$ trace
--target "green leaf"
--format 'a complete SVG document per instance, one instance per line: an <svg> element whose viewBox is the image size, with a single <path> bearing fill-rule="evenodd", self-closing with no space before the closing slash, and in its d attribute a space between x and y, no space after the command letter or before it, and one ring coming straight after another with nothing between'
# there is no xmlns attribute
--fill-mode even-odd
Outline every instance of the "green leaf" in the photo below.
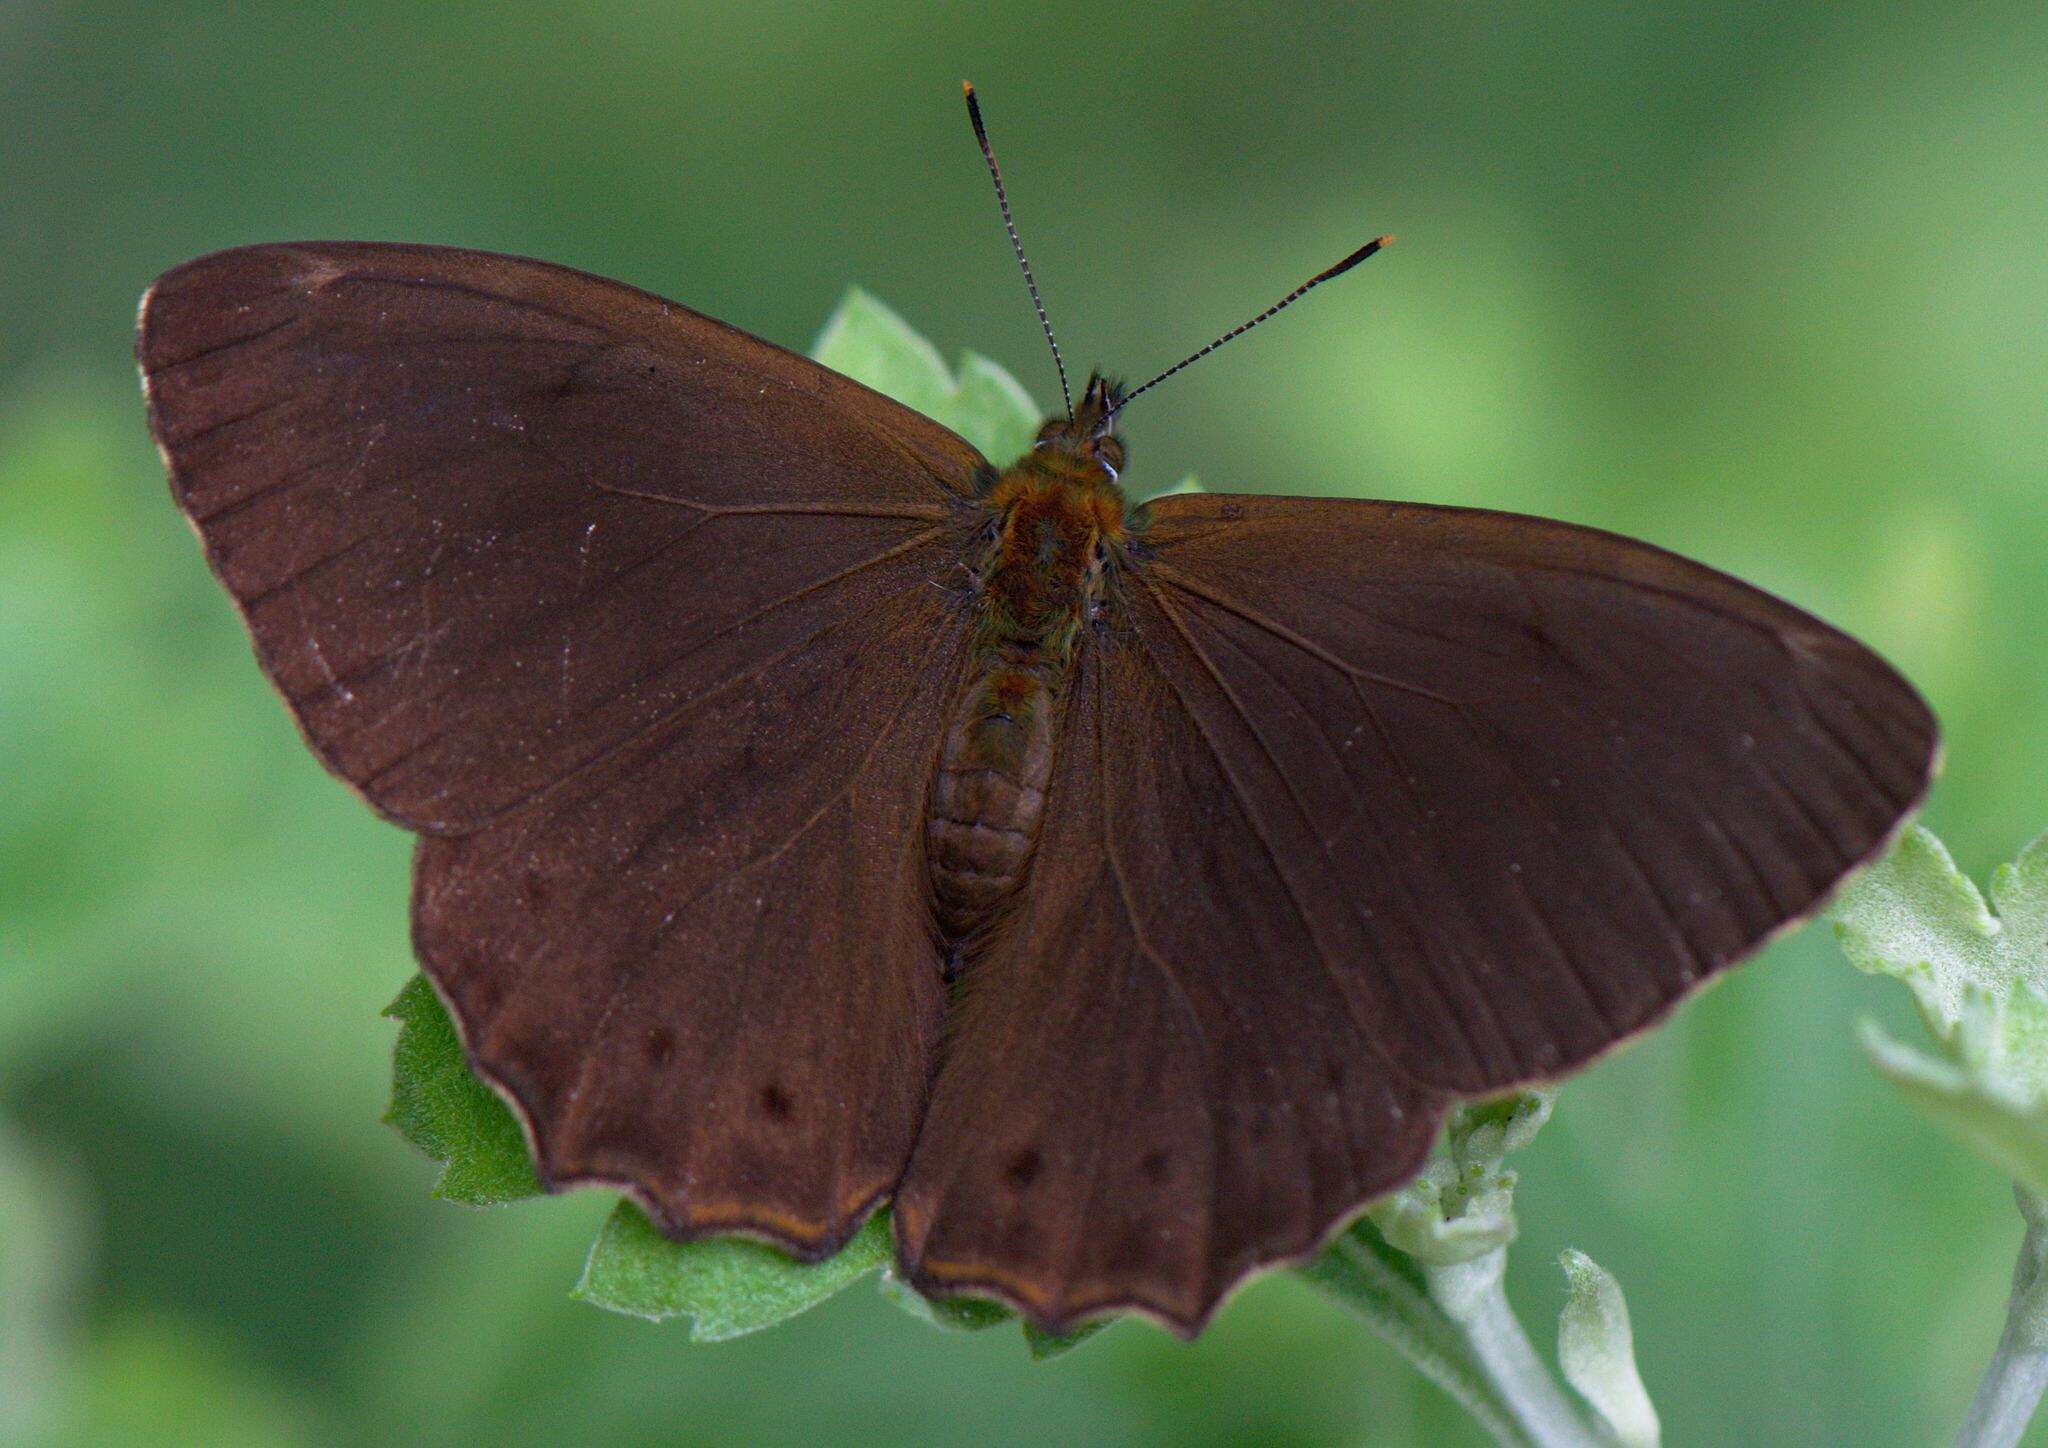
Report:
<svg viewBox="0 0 2048 1448"><path fill-rule="evenodd" d="M1012 1320L1013 1314L999 1303L968 1297L935 1300L924 1297L891 1268L885 1267L877 1285L884 1296L907 1312L934 1327L946 1331L979 1331Z"/></svg>
<svg viewBox="0 0 2048 1448"><path fill-rule="evenodd" d="M1084 1324L1069 1334L1053 1334L1025 1322L1023 1331L1029 1353L1034 1360L1045 1361L1065 1354L1089 1339L1109 1325L1109 1321L1092 1321Z"/></svg>
<svg viewBox="0 0 2048 1448"><path fill-rule="evenodd" d="M936 348L887 305L862 288L852 287L845 293L810 349L812 358L934 419L951 401L958 387Z"/></svg>
<svg viewBox="0 0 2048 1448"><path fill-rule="evenodd" d="M522 1130L507 1105L469 1071L453 1023L427 978L417 974L383 1013L402 1023L394 1052L392 1095L384 1119L427 1155L445 1165L432 1190L436 1196L470 1205L495 1205L538 1194L541 1190Z"/></svg>
<svg viewBox="0 0 2048 1448"><path fill-rule="evenodd" d="M1626 1304L1617 1281L1584 1253L1568 1248L1560 1258L1568 1283L1568 1297L1559 1319L1558 1359L1565 1378L1593 1408L1610 1434L1624 1448L1657 1448L1661 1432L1658 1416L1643 1384L1634 1359L1632 1333Z"/></svg>
<svg viewBox="0 0 2048 1448"><path fill-rule="evenodd" d="M861 287L852 287L843 296L812 347L812 358L910 407L958 433L1000 468L1028 451L1039 426L1053 412L1039 406L1012 373L981 353L964 351L957 371L948 368L936 347L892 309ZM1199 483L1191 476L1149 497L1203 491Z"/></svg>
<svg viewBox="0 0 2048 1448"><path fill-rule="evenodd" d="M891 1268L885 1267L878 1284L883 1295L917 1318L942 1331L977 1332L1015 1320L1020 1321L1027 1348L1034 1360L1046 1360L1065 1354L1110 1324L1106 1321L1089 1322L1069 1334L1052 1334L1016 1317L1007 1307L995 1302L968 1297L933 1300L919 1294Z"/></svg>
<svg viewBox="0 0 2048 1448"><path fill-rule="evenodd" d="M932 344L880 300L858 287L849 289L822 330L811 352L814 359L953 429L999 466L1024 453L1045 416L1010 372L980 353L965 353L957 377Z"/></svg>
<svg viewBox="0 0 2048 1448"><path fill-rule="evenodd" d="M933 415L974 444L985 456L1001 466L1028 451L1046 414L1032 399L1019 381L997 362L971 350L963 355L956 396L942 413Z"/></svg>
<svg viewBox="0 0 2048 1448"><path fill-rule="evenodd" d="M1953 1059L1925 1052L1897 1041L1872 1021L1860 1022L1860 1042L1875 1067L1919 1108L2019 1183L2039 1195L2048 1197L2048 1103L2037 1094L2019 1091L1993 1073L1970 1069Z"/></svg>
<svg viewBox="0 0 2048 1448"><path fill-rule="evenodd" d="M677 1243L660 1234L637 1207L622 1200L594 1242L575 1295L596 1305L656 1320L688 1315L695 1341L717 1341L771 1325L828 1297L884 1263L890 1254L886 1212L876 1214L841 1254L818 1264L802 1264L758 1243L736 1238ZM422 975L409 983L385 1013L402 1021L394 1062L393 1102L385 1118L421 1149L446 1164L435 1194L472 1205L491 1205L537 1194L540 1189L521 1129L505 1104L468 1071L451 1019Z"/></svg>
<svg viewBox="0 0 2048 1448"><path fill-rule="evenodd" d="M657 1321L687 1317L692 1341L724 1341L770 1327L811 1308L889 1261L893 1249L887 1212L875 1213L840 1253L817 1264L802 1264L769 1246L736 1237L677 1243L662 1235L636 1204L622 1200L599 1232L573 1295L596 1306Z"/></svg>
<svg viewBox="0 0 2048 1448"><path fill-rule="evenodd" d="M1995 872L1989 905L1932 834L1915 826L1904 835L1891 855L1848 884L1829 912L1848 959L1863 970L1903 980L1913 991L1938 1050L1930 1054L1900 1043L1869 1022L1862 1025L1862 1045L1877 1069L1924 1111L2032 1191L2048 1196L2048 833L2034 840L2015 861Z"/></svg>

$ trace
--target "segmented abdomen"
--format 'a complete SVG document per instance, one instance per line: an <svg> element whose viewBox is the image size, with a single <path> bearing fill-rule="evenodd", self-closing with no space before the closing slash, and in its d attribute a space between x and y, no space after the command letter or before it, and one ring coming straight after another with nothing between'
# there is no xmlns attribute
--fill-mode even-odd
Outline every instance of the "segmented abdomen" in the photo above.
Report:
<svg viewBox="0 0 2048 1448"><path fill-rule="evenodd" d="M1028 661L1007 660L985 665L970 678L944 743L928 812L928 855L938 923L949 938L961 941L985 927L1022 880L1040 825L1053 753L1052 682Z"/></svg>

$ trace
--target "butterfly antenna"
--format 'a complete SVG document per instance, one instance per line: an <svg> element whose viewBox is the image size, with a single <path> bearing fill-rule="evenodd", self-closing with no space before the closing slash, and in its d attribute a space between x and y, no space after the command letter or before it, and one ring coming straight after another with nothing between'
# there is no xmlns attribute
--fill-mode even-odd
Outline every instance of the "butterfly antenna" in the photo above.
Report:
<svg viewBox="0 0 2048 1448"><path fill-rule="evenodd" d="M1014 224L999 167L985 128L975 91L971 83L963 81L963 88L972 126L993 181L1003 221L1058 371L1064 406L1070 420L1073 415L1070 389L1062 358L1033 274Z"/></svg>
<svg viewBox="0 0 2048 1448"><path fill-rule="evenodd" d="M1247 332L1279 313L1316 287L1341 275L1393 242L1393 236L1380 236L1367 243L1337 263L1316 275L1246 322L1228 331L1178 363L1125 394L1117 408L1118 412L1133 399L1212 353L1226 343Z"/></svg>

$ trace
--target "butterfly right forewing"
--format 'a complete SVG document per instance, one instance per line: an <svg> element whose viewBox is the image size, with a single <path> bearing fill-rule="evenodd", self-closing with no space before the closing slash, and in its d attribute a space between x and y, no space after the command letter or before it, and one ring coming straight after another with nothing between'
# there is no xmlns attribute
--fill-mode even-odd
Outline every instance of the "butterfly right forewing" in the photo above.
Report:
<svg viewBox="0 0 2048 1448"><path fill-rule="evenodd" d="M1659 1018L1694 987L1819 907L1845 874L1881 851L1928 787L1938 754L1935 719L1913 689L1869 649L1817 619L1737 580L1644 543L1548 520L1412 504L1186 495L1159 501L1131 579L1153 606L1135 614L1147 648L1189 713L1232 761L1240 799L1284 866L1288 887L1272 904L1304 925L1389 1058L1413 1078L1455 1092L1486 1092L1568 1071Z"/></svg>

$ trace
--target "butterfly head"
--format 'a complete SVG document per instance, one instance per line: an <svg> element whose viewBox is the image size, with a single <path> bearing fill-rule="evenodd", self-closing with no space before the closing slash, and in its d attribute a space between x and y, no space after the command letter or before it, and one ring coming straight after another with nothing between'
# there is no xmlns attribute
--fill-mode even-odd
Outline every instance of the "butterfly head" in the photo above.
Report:
<svg viewBox="0 0 2048 1448"><path fill-rule="evenodd" d="M1034 451L1050 451L1078 472L1105 475L1100 480L1115 484L1126 461L1124 443L1114 434L1115 416L1124 398L1121 386L1098 372L1090 377L1083 396L1070 417L1054 417L1041 426L1034 443Z"/></svg>

